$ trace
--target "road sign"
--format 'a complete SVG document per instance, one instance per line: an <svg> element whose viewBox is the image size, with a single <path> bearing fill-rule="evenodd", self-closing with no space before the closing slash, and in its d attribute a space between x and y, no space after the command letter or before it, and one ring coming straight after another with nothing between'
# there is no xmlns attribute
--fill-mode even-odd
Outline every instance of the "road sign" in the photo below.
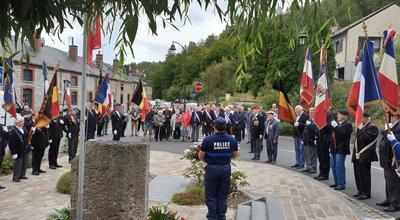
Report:
<svg viewBox="0 0 400 220"><path fill-rule="evenodd" d="M195 85L195 90L197 93L201 92L203 88L203 84L200 82L196 82Z"/></svg>

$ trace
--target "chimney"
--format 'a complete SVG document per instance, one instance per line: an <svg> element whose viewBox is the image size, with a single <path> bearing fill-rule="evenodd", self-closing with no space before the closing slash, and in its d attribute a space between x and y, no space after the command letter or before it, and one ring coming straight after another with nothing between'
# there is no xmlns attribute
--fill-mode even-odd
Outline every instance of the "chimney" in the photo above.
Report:
<svg viewBox="0 0 400 220"><path fill-rule="evenodd" d="M40 36L41 35L36 32L34 32L34 52L36 53L40 53L42 48L42 41Z"/></svg>
<svg viewBox="0 0 400 220"><path fill-rule="evenodd" d="M117 54L115 54L115 57L113 61L113 69L116 70L119 62L117 58Z"/></svg>
<svg viewBox="0 0 400 220"><path fill-rule="evenodd" d="M100 53L100 50L96 55L96 60L95 60L97 68L100 69L102 68L103 62L103 54Z"/></svg>
<svg viewBox="0 0 400 220"><path fill-rule="evenodd" d="M78 57L78 49L77 45L74 45L74 40L72 37L72 42L70 46L69 47L69 54L70 58L74 61L76 61Z"/></svg>

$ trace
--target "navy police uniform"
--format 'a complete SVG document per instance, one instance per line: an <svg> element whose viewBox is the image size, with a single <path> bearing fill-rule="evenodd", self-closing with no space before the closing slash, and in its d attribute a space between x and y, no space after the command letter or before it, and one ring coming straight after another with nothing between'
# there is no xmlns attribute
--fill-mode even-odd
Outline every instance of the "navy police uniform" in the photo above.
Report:
<svg viewBox="0 0 400 220"><path fill-rule="evenodd" d="M224 132L219 132L205 138L201 146L201 150L206 153L205 156L205 160L207 164L205 171L205 196L208 209L207 220L217 220L226 219L227 204L227 200L230 189L230 182L231 168L230 163L233 153L238 150L237 142L233 137L228 135ZM214 123L216 124L221 123L225 125L225 119L219 118Z"/></svg>

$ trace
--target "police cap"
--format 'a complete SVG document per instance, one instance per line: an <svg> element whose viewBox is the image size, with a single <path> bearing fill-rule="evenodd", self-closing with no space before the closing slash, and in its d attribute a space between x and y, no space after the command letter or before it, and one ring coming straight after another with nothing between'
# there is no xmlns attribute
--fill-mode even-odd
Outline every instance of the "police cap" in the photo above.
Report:
<svg viewBox="0 0 400 220"><path fill-rule="evenodd" d="M339 110L338 113L342 115L347 116L349 115L349 112L347 110L343 109L341 110Z"/></svg>

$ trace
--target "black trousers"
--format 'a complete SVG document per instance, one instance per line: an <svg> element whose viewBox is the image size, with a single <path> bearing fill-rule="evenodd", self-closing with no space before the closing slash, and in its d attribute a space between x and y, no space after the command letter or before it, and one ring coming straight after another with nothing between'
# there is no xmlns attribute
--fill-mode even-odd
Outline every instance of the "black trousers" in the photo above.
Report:
<svg viewBox="0 0 400 220"><path fill-rule="evenodd" d="M5 148L2 148L0 145L0 171L2 169L2 165L4 160L5 152Z"/></svg>
<svg viewBox="0 0 400 220"><path fill-rule="evenodd" d="M163 131L162 126L158 126L154 125L154 136L156 141L160 140L160 142L163 138Z"/></svg>
<svg viewBox="0 0 400 220"><path fill-rule="evenodd" d="M95 138L95 131L87 131L86 136L86 140L90 140Z"/></svg>
<svg viewBox="0 0 400 220"><path fill-rule="evenodd" d="M253 151L255 156L258 157L259 157L262 151L263 147L263 139L257 138L253 138L254 140L254 151Z"/></svg>
<svg viewBox="0 0 400 220"><path fill-rule="evenodd" d="M34 148L34 150L32 152L32 172L39 172L41 165L42 160L45 152L45 149L40 149Z"/></svg>
<svg viewBox="0 0 400 220"><path fill-rule="evenodd" d="M207 124L208 125L204 125L204 132L205 136L210 136L212 133L212 128L213 130L212 126Z"/></svg>
<svg viewBox="0 0 400 220"><path fill-rule="evenodd" d="M330 163L329 147L322 147L318 146L317 151L319 163L319 169L320 171L319 176L325 177L329 177Z"/></svg>
<svg viewBox="0 0 400 220"><path fill-rule="evenodd" d="M165 133L163 134L166 136L164 136L166 140L170 140L169 139L171 135L172 128L170 122L168 121L166 121L164 125L164 128L163 129Z"/></svg>
<svg viewBox="0 0 400 220"><path fill-rule="evenodd" d="M386 200L391 203L389 204L392 206L400 206L400 177L397 175L395 170L393 169L384 169L385 184L386 194Z"/></svg>
<svg viewBox="0 0 400 220"><path fill-rule="evenodd" d="M235 131L235 138L237 142L241 142L242 138L242 134L244 130L245 129L240 129L236 128Z"/></svg>
<svg viewBox="0 0 400 220"><path fill-rule="evenodd" d="M121 131L117 130L117 134L114 134L114 130L112 131L113 135L113 140L115 141L119 141L121 136Z"/></svg>
<svg viewBox="0 0 400 220"><path fill-rule="evenodd" d="M22 177L25 177L26 175L27 164L29 157L29 153L25 153L22 157L18 157L18 158L14 160L13 176L13 180L18 180Z"/></svg>
<svg viewBox="0 0 400 220"><path fill-rule="evenodd" d="M242 132L241 137L241 139L244 140L245 138L245 129L241 129L241 134Z"/></svg>
<svg viewBox="0 0 400 220"><path fill-rule="evenodd" d="M278 151L277 153L277 151L278 143L273 143L273 140L270 140L266 139L266 143L267 157L269 161L276 161Z"/></svg>
<svg viewBox="0 0 400 220"><path fill-rule="evenodd" d="M104 123L100 123L99 125L98 123L97 130L97 136L102 136L102 132L104 125Z"/></svg>
<svg viewBox="0 0 400 220"><path fill-rule="evenodd" d="M355 160L353 163L354 172L355 176L355 180L358 192L362 194L369 195L371 194L371 162L365 163L359 163L359 160Z"/></svg>
<svg viewBox="0 0 400 220"><path fill-rule="evenodd" d="M58 165L57 160L59 151L59 147L61 139L54 139L53 139L51 144L50 142L50 146L48 154L48 158L49 166L53 166Z"/></svg>
<svg viewBox="0 0 400 220"><path fill-rule="evenodd" d="M124 137L125 137L125 131L127 126L127 122L123 122L122 125L122 129L121 134L122 132L121 136Z"/></svg>
<svg viewBox="0 0 400 220"><path fill-rule="evenodd" d="M78 137L71 136L73 137L72 138L68 138L68 151L69 161L71 161L75 158L77 151L78 143L78 139L79 141Z"/></svg>

